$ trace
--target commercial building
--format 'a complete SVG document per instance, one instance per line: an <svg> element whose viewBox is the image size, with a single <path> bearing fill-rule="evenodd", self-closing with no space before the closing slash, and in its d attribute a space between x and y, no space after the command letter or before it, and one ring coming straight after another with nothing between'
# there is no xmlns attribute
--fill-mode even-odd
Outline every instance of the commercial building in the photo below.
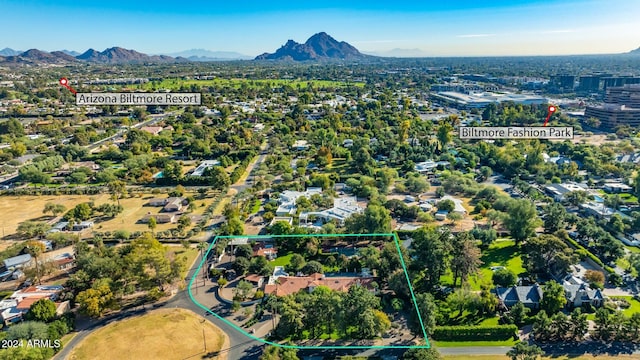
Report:
<svg viewBox="0 0 640 360"><path fill-rule="evenodd" d="M461 109L483 108L493 103L510 102L526 105L541 104L546 104L550 101L546 98L534 95L523 94L480 92L482 93L464 93L448 91L431 94L433 100L449 106L455 107Z"/></svg>
<svg viewBox="0 0 640 360"><path fill-rule="evenodd" d="M585 120L593 117L598 119L601 123L601 127L608 128L613 128L619 125L627 125L633 127L640 127L640 84L633 84L616 87L610 87L606 89L605 98L605 104L601 106L587 106L585 112Z"/></svg>

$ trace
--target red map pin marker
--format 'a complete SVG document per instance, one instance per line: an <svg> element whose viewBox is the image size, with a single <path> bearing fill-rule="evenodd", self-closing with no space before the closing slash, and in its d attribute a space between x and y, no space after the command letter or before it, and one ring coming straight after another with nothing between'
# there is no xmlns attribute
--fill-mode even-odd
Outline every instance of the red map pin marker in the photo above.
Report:
<svg viewBox="0 0 640 360"><path fill-rule="evenodd" d="M545 128L546 127L548 123L551 116L557 109L554 105L549 105L548 108L548 114L546 119L544 123Z"/></svg>
<svg viewBox="0 0 640 360"><path fill-rule="evenodd" d="M64 77L63 77L59 79L60 86L61 85L66 88L75 95L76 93L77 95L77 91L70 86L69 83L68 79Z"/></svg>

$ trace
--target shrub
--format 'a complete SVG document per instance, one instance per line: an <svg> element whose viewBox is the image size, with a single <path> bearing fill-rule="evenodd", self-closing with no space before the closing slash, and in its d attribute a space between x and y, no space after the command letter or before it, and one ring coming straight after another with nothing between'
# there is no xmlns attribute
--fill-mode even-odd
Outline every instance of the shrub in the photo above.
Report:
<svg viewBox="0 0 640 360"><path fill-rule="evenodd" d="M262 290L258 289L255 293L254 295L254 299L262 299L264 296L264 292Z"/></svg>
<svg viewBox="0 0 640 360"><path fill-rule="evenodd" d="M497 325L495 326L437 326L434 331L433 336L434 339L444 341L470 341L481 340L488 341L495 340L493 341L507 340L515 337L519 328L515 325Z"/></svg>

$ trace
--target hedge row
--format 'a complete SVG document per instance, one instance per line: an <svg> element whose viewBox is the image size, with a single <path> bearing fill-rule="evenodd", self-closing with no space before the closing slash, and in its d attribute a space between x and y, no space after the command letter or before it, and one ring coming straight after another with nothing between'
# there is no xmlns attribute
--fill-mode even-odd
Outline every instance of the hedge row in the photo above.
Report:
<svg viewBox="0 0 640 360"><path fill-rule="evenodd" d="M434 340L449 341L493 341L508 340L517 336L518 327L515 325L496 325L494 326L437 326L434 331L433 336Z"/></svg>
<svg viewBox="0 0 640 360"><path fill-rule="evenodd" d="M614 273L615 271L611 267L607 266L595 255L575 240L568 236L564 238L568 242L574 247L578 250L582 250L586 256L602 267L606 271L610 273Z"/></svg>

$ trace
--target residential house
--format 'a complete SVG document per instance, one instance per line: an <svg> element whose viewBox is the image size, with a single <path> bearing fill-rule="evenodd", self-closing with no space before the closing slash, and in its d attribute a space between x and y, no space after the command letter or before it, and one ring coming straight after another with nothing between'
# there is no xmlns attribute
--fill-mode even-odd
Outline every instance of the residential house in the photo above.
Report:
<svg viewBox="0 0 640 360"><path fill-rule="evenodd" d="M372 277L361 277L357 276L349 277L327 277L322 274L317 273L307 276L280 276L277 283L270 283L265 286L265 294L269 295L274 294L279 297L297 293L302 290L306 290L312 292L317 286L325 286L335 291L346 292L351 287L356 285L363 286L370 290L376 290L371 286L375 279Z"/></svg>
<svg viewBox="0 0 640 360"><path fill-rule="evenodd" d="M546 193L554 198L554 200L559 202L564 200L564 197L567 193L575 191L586 191L589 189L584 185L573 183L564 183L560 184L555 184L545 185L544 189Z"/></svg>
<svg viewBox="0 0 640 360"><path fill-rule="evenodd" d="M605 183L602 188L605 192L610 193L628 193L632 192L633 188L630 186L626 184L619 182L608 182L610 183Z"/></svg>
<svg viewBox="0 0 640 360"><path fill-rule="evenodd" d="M592 202L586 202L588 203L581 204L580 207L585 214L589 215L594 216L599 219L603 218L607 219L616 212L614 209L607 207L602 203Z"/></svg>
<svg viewBox="0 0 640 360"><path fill-rule="evenodd" d="M178 197L171 197L167 198L154 198L150 199L147 203L148 206L159 207L163 207L163 212L173 212L182 210L182 207L187 204L186 198Z"/></svg>
<svg viewBox="0 0 640 360"><path fill-rule="evenodd" d="M60 315L70 310L69 301L61 302L57 302L59 295L64 289L62 285L40 285L36 286L31 286L15 292L8 298L0 301L0 316L4 324L8 325L22 320L24 315L28 312L31 306L38 300L48 298L56 303L56 313Z"/></svg>
<svg viewBox="0 0 640 360"><path fill-rule="evenodd" d="M604 301L604 296L599 289L594 290L590 288L588 284L584 283L580 284L563 284L567 301L567 307L571 308L580 307L587 305L589 305L597 308L603 305Z"/></svg>
<svg viewBox="0 0 640 360"><path fill-rule="evenodd" d="M463 205L463 201L454 197L447 195L442 197L439 201L439 202L445 200L451 200L454 204L455 206L453 211L452 212L458 213L462 215L466 215L467 211L464 207Z"/></svg>
<svg viewBox="0 0 640 360"><path fill-rule="evenodd" d="M151 198L147 203L148 206L159 207L161 207L165 205L167 201L167 198Z"/></svg>
<svg viewBox="0 0 640 360"><path fill-rule="evenodd" d="M53 233L60 232L65 230L69 224L69 222L63 221L56 223L49 231L48 229L48 233Z"/></svg>
<svg viewBox="0 0 640 360"><path fill-rule="evenodd" d="M254 287L259 288L261 288L264 284L265 277L261 275L255 274L250 274L245 277L245 280L251 283Z"/></svg>
<svg viewBox="0 0 640 360"><path fill-rule="evenodd" d="M220 161L216 160L203 160L198 166L192 173L191 176L201 177L207 169L212 168L215 166L219 166L221 164Z"/></svg>
<svg viewBox="0 0 640 360"><path fill-rule="evenodd" d="M158 126L144 126L139 129L142 131L144 131L151 134L155 136L159 134L163 129L162 127Z"/></svg>
<svg viewBox="0 0 640 360"><path fill-rule="evenodd" d="M509 308L510 308L520 301L525 307L533 309L539 309L541 300L543 297L543 290L537 283L532 286L513 286L508 288L498 287L494 290L499 299L499 303Z"/></svg>
<svg viewBox="0 0 640 360"><path fill-rule="evenodd" d="M296 140L293 145L292 148L294 150L300 151L309 149L309 146L307 141L305 140Z"/></svg>
<svg viewBox="0 0 640 360"><path fill-rule="evenodd" d="M82 222L75 224L72 226L72 230L75 231L80 231L91 228L94 226L94 222L92 221L82 221Z"/></svg>
<svg viewBox="0 0 640 360"><path fill-rule="evenodd" d="M253 256L262 256L271 261L271 260L275 260L277 257L278 252L277 248L274 248L273 245L265 244L260 244L255 246L254 249Z"/></svg>
<svg viewBox="0 0 640 360"><path fill-rule="evenodd" d="M186 205L186 201L184 198L180 197L169 197L171 198L167 198L167 201L163 208L163 211L168 212L174 212L182 210L183 206Z"/></svg>
<svg viewBox="0 0 640 360"><path fill-rule="evenodd" d="M24 255L20 255L3 260L4 266L8 269L17 269L25 267L30 265L31 261L32 258L30 254L22 254Z"/></svg>
<svg viewBox="0 0 640 360"><path fill-rule="evenodd" d="M435 217L436 220L442 221L446 219L448 214L449 214L449 211L445 210L440 210L436 212L434 217Z"/></svg>
<svg viewBox="0 0 640 360"><path fill-rule="evenodd" d="M276 211L276 216L285 216L294 215L297 211L296 202L298 198L303 197L310 199L312 195L317 194L322 194L322 189L317 187L310 187L303 192L287 190L281 193L278 200L280 205Z"/></svg>
<svg viewBox="0 0 640 360"><path fill-rule="evenodd" d="M334 199L334 203L332 208L321 211L311 212L305 212L300 214L300 221L301 225L309 225L308 221L310 217L316 217L322 224L333 220L338 222L340 225L344 225L346 219L355 214L363 213L365 209L357 203L357 197L343 197Z"/></svg>
<svg viewBox="0 0 640 360"><path fill-rule="evenodd" d="M68 270L74 267L75 265L75 261L74 257L70 254L69 253L65 253L57 256L52 259L52 261L56 266L59 270Z"/></svg>
<svg viewBox="0 0 640 360"><path fill-rule="evenodd" d="M143 218L139 220L143 223L148 223L151 218L155 218L156 219L156 223L160 224L165 223L173 223L177 222L177 214L168 214L162 213L160 214L148 214L143 217Z"/></svg>

